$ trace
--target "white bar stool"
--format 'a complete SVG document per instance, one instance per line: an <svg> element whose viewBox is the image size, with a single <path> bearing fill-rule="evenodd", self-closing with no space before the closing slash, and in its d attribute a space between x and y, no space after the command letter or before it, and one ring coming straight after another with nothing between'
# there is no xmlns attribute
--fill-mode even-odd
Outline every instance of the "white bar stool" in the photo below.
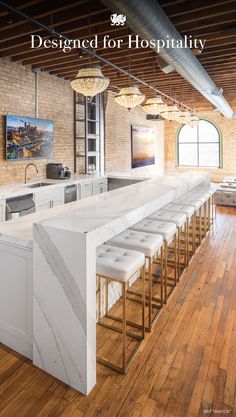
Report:
<svg viewBox="0 0 236 417"><path fill-rule="evenodd" d="M168 222L175 223L178 231L177 236L177 242L178 264L178 281L180 278L181 273L180 270L180 235L182 230L187 240L187 233L186 226L187 218L185 214L184 213L172 212L165 211L164 209L161 209L151 214L148 218L153 220L164 221ZM186 242L185 244L185 249L184 253L185 265L186 267Z"/></svg>
<svg viewBox="0 0 236 417"><path fill-rule="evenodd" d="M145 330L150 331L158 315L158 313L163 305L163 235L157 234L142 232L130 229L127 229L107 242L108 245L112 245L124 248L138 251L144 253L146 259L148 271L148 284L149 288L148 293L148 308L149 312L148 317L148 324ZM152 278L152 266L153 262L157 259L160 254L160 275L161 295L160 299L155 298L153 297ZM135 296L140 295L139 293L129 290L128 292ZM152 308L156 309L156 314L153 314ZM160 305L158 305L154 302L160 302Z"/></svg>
<svg viewBox="0 0 236 417"><path fill-rule="evenodd" d="M191 191L185 195L186 199L192 199L197 200L202 202L201 210L199 210L196 214L199 221L199 229L200 227L200 219L201 221L201 237L205 237L207 233L208 230L210 230L210 199L211 195L210 193L205 191L202 187L196 187L198 188ZM201 220L200 218L201 215Z"/></svg>
<svg viewBox="0 0 236 417"><path fill-rule="evenodd" d="M185 262L187 266L189 264L190 256L190 247L189 247L191 243L191 247L192 253L193 255L195 251L195 248L194 235L192 239L190 239L190 224L192 227L194 231L195 219L195 211L194 207L190 205L186 205L175 203L169 203L168 205L164 206L162 210L176 213L176 212L185 214L187 219L186 224L186 232L187 236L184 236L184 242L186 242L186 258Z"/></svg>
<svg viewBox="0 0 236 417"><path fill-rule="evenodd" d="M195 248L194 253L195 251L198 243L198 245L200 245L202 240L202 206L203 202L201 199L197 199L192 197L188 197L185 195L173 201L173 203L175 203L183 205L190 205L194 207L195 213L195 223L193 227L193 236ZM199 228L197 228L197 216L199 220ZM198 237L198 242L197 240Z"/></svg>
<svg viewBox="0 0 236 417"><path fill-rule="evenodd" d="M150 233L160 234L163 236L164 244L164 289L165 287L164 296L164 301L166 304L168 295L167 293L168 285L173 291L173 286L168 283L168 280L173 280L167 276L168 258L168 246L174 241L174 287L177 283L177 239L176 237L177 233L177 229L175 223L161 221L153 220L146 218L131 227L132 230L143 231L141 232ZM173 267L173 265L170 266Z"/></svg>
<svg viewBox="0 0 236 417"><path fill-rule="evenodd" d="M145 279L144 269L145 261L145 257L143 253L135 251L107 245L100 245L96 251L96 263L98 282L98 324L122 334L122 366L117 365L108 360L97 355L97 360L98 362L115 370L125 374L136 353L141 343L145 336L145 287L144 289ZM126 308L126 294L127 286L131 278L138 272L140 272L142 279L142 299L141 308L142 320L141 325L127 321L126 316L127 313ZM109 302L108 284L112 281L116 282L121 285L123 302L122 313L122 318L111 316L108 315L108 300ZM106 317L118 321L122 323L122 328L115 327L104 322L101 317L101 278L105 279L106 287ZM127 358L127 335L137 340L137 345L128 359ZM141 336L127 331L127 324L130 326L134 325L135 328L140 328L141 332Z"/></svg>

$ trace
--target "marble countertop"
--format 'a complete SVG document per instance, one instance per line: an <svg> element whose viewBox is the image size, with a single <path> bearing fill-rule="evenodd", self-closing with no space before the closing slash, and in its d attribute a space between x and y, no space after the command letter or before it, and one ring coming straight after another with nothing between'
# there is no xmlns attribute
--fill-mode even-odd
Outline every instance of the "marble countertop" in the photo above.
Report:
<svg viewBox="0 0 236 417"><path fill-rule="evenodd" d="M190 173L176 176L162 175L118 189L60 206L27 215L23 217L5 222L0 224L0 236L1 240L8 241L15 239L29 242L33 240L33 223L42 223L57 228L83 233L90 233L105 225L107 229L114 227L113 220L120 220L126 227L126 219L130 225L130 217L135 222L144 217L153 211L158 208L156 204L161 207L203 182L209 180L208 174L202 173ZM127 178L129 176L122 175Z"/></svg>
<svg viewBox="0 0 236 417"><path fill-rule="evenodd" d="M26 184L12 184L0 186L0 200L2 200L16 196L35 193L39 193L43 191L48 190L51 188L60 187L70 185L89 180L102 178L103 176L97 174L91 175L78 174L73 176L69 179L60 180L46 179L38 179L33 181ZM51 184L44 187L32 188L29 186L32 184L38 183L41 182Z"/></svg>

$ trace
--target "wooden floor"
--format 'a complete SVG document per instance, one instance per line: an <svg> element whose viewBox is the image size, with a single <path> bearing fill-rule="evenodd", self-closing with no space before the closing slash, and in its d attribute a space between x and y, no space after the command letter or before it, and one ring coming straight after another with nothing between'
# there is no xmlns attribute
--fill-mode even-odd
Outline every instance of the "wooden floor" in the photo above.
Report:
<svg viewBox="0 0 236 417"><path fill-rule="evenodd" d="M147 338L126 376L120 375L99 365L97 371L97 384L88 397L84 397L62 383L33 366L31 362L0 345L0 417L126 417L188 417L224 415L236 416L236 208L219 208L217 224L200 248L162 312L154 330Z"/></svg>

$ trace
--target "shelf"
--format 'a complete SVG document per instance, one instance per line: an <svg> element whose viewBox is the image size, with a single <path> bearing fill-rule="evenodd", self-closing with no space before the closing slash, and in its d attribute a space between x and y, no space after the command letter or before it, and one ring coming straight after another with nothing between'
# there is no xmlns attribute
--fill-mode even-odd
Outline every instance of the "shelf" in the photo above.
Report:
<svg viewBox="0 0 236 417"><path fill-rule="evenodd" d="M88 151L87 154L88 158L90 156L96 156L100 153L97 151ZM78 157L84 157L86 156L85 153L86 152L80 152L75 155Z"/></svg>

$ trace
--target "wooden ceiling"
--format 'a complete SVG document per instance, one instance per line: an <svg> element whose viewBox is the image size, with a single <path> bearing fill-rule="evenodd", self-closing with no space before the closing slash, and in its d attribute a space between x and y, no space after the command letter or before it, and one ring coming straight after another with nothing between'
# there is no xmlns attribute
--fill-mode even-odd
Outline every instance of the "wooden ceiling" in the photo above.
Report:
<svg viewBox="0 0 236 417"><path fill-rule="evenodd" d="M225 97L232 106L236 103L236 0L158 0L162 7L181 35L191 35L200 39L206 39L206 44L203 52L196 55L199 60L219 88L223 88ZM97 35L100 40L107 33L113 38L127 39L128 27L111 27L110 20L110 12L103 4L96 0L55 0L51 1L45 0L6 0L7 3L47 26L53 27L56 31L73 39L81 39L88 38L89 32L88 26L90 21L90 36ZM66 54L60 50L40 48L35 50L30 50L30 34L39 34L45 39L49 37L48 33L34 24L9 12L0 5L0 58L8 57L34 69L40 69L50 74L68 79L74 78L80 66L89 62L85 53L82 59L76 49ZM213 109L212 105L206 100L188 83L178 74L174 71L167 75L162 72L158 66L156 53L150 49L132 49L130 53L131 65L131 73L151 84L154 84L154 65L155 69L155 84L157 88L177 99L181 99L187 104L199 109ZM128 70L128 61L126 42L121 49L103 49L101 44L96 52L103 57L108 59L118 66ZM103 65L103 73L111 79L110 88L115 90L127 84L127 76L120 73L108 65ZM140 86L141 90L148 96L153 96L152 90ZM93 63L99 62L93 59Z"/></svg>

